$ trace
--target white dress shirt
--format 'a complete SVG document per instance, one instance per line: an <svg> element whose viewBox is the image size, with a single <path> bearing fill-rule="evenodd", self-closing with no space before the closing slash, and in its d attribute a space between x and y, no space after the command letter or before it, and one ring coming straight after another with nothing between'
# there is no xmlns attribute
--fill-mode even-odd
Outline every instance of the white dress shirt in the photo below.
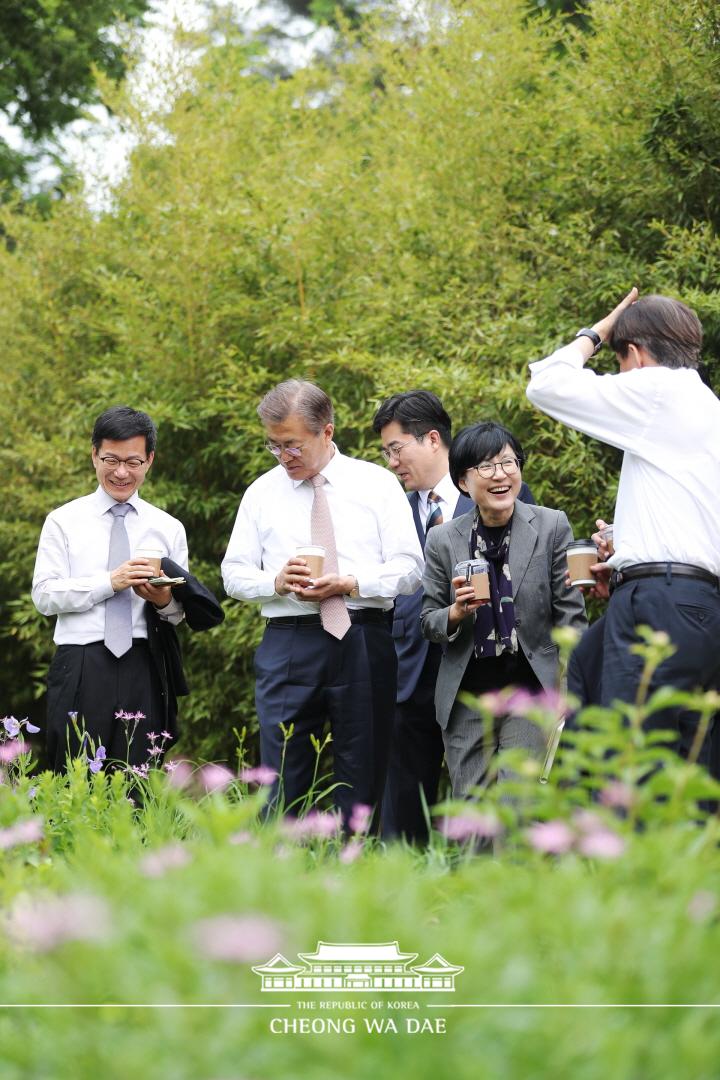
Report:
<svg viewBox="0 0 720 1080"><path fill-rule="evenodd" d="M531 380L526 393L531 402L557 420L624 451L614 519L614 555L608 562L617 568L641 562L674 561L702 567L720 574L720 402L693 369L650 366L602 376L585 367L580 345L572 342L541 361L530 364ZM596 516L589 493L587 519Z"/></svg>
<svg viewBox="0 0 720 1080"><path fill-rule="evenodd" d="M32 600L41 614L57 616L54 638L56 644L86 644L103 640L105 628L105 603L113 594L108 558L113 516L109 511L115 501L100 485L94 493L71 501L52 511L46 519L40 536L32 587ZM124 518L132 555L139 547L151 547L161 551L183 567L188 568L188 552L185 531L182 523L167 513L140 498L136 491L127 502L132 508ZM146 638L145 601L132 591L133 638ZM173 598L168 606L158 610L159 617L177 625L184 616L182 605Z"/></svg>
<svg viewBox="0 0 720 1080"><path fill-rule="evenodd" d="M423 561L410 505L397 479L380 466L343 455L334 447L334 455L320 473L327 479L324 488L332 518L340 576L354 575L358 583L360 599L347 601L349 608L371 607L388 610L399 593L413 593L420 585ZM292 480L280 464L254 481L243 495L222 567L225 591L236 599L260 601L263 616L272 617L318 613L319 603L299 600L296 596L275 594L275 577L300 546L311 544L312 485L307 481Z"/></svg>
<svg viewBox="0 0 720 1080"><path fill-rule="evenodd" d="M425 490L418 490L418 507L420 519L426 526L428 514L428 495L432 489L440 498L439 504L441 508L444 522L451 520L454 514L460 493L453 483L448 472L433 488Z"/></svg>

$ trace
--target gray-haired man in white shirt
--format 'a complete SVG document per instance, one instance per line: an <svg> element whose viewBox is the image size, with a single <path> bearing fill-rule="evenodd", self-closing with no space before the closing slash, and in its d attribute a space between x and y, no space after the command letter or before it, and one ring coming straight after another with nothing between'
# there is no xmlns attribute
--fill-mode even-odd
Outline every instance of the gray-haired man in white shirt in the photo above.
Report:
<svg viewBox="0 0 720 1080"><path fill-rule="evenodd" d="M624 451L614 519L614 554L606 564L612 592L604 624L601 703L635 700L642 660L629 650L637 640L635 627L642 624L668 633L677 651L655 671L651 689L664 684L690 690L720 688L720 588L720 402L697 374L703 329L695 313L679 301L660 296L638 297L634 288L608 316L577 334L575 341L530 367L529 399L550 416ZM697 735L697 715L667 708L647 721L654 728L675 730L674 748L687 757ZM617 356L620 372L600 376L584 366L606 341ZM709 740L705 738L698 760L707 763Z"/></svg>
<svg viewBox="0 0 720 1080"><path fill-rule="evenodd" d="M326 720L331 724L334 758L334 800L348 822L357 803L379 807L386 775L396 689L397 662L390 629L393 600L400 593L411 593L420 586L422 558L409 504L396 478L377 465L342 455L335 444L332 402L322 389L307 381L289 380L272 389L257 408L267 435L266 446L279 464L252 483L243 496L222 568L226 592L237 599L259 602L267 627L255 657L256 691L262 762L282 774L273 792L272 803L297 813L308 793L317 763L312 737L319 738ZM304 557L296 555L297 548L320 543L327 549L324 573L313 580ZM318 522L323 521L325 540L319 542Z"/></svg>

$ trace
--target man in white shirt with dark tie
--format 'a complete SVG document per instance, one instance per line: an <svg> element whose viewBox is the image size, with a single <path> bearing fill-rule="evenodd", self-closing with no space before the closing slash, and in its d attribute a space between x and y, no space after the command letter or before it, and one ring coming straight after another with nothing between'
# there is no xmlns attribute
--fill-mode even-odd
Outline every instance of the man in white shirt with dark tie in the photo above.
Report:
<svg viewBox="0 0 720 1080"><path fill-rule="evenodd" d="M242 498L222 568L225 590L236 599L259 602L267 626L255 656L256 696L262 763L281 774L271 794L271 804L297 814L311 787L317 764L316 748L326 720L330 722L334 763L334 800L348 823L355 803L379 808L385 780L395 694L397 665L390 629L392 605L396 594L415 591L420 585L422 559L409 505L397 480L377 465L344 456L333 442L334 424L332 403L323 390L308 381L289 380L270 390L257 409L266 432L266 447L279 464L252 483ZM309 545L325 547L324 573L315 579L297 549ZM328 787L326 777L317 787Z"/></svg>
<svg viewBox="0 0 720 1080"><path fill-rule="evenodd" d="M607 563L612 593L604 622L601 703L634 702L643 660L629 650L637 640L636 625L667 631L677 651L655 670L650 689L666 684L687 690L720 688L720 588L720 402L697 374L703 329L695 313L676 299L652 295L638 299L634 288L608 316L577 334L575 340L543 360L530 365L529 399L544 412L576 429L624 451L614 518L614 553ZM697 736L698 716L674 707L652 714L646 726L674 731L673 747L683 756L689 755ZM607 342L618 359L619 372L599 376L584 365ZM709 739L700 748L699 761L707 763Z"/></svg>
<svg viewBox="0 0 720 1080"><path fill-rule="evenodd" d="M163 687L150 657L145 603L154 605L159 619L178 624L183 618L183 609L168 586L148 584L155 572L147 558L133 556L138 549L152 549L183 567L189 565L185 529L177 519L140 498L138 492L153 461L157 437L155 425L147 414L122 405L107 409L95 422L92 437L92 461L99 484L95 492L67 503L48 514L40 536L31 595L40 613L56 617L54 638L57 648L48 676L48 751L50 767L63 771L67 753L76 754L80 748L76 727L89 736L82 749L91 756L102 745L107 759L144 765L150 748L148 732L160 733L166 725L167 710Z"/></svg>

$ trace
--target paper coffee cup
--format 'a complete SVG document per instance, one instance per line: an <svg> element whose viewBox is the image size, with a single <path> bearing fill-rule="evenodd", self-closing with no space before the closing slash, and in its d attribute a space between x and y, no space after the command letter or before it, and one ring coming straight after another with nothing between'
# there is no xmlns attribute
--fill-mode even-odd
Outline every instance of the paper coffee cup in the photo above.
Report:
<svg viewBox="0 0 720 1080"><path fill-rule="evenodd" d="M585 585L590 586L595 585L596 581L590 571L590 567L598 562L598 552L592 540L583 539L568 543L566 551L569 577L572 585Z"/></svg>
<svg viewBox="0 0 720 1080"><path fill-rule="evenodd" d="M463 576L467 582L473 586L475 599L490 600L488 565L485 559L478 559L462 561L456 565L453 573L454 577Z"/></svg>
<svg viewBox="0 0 720 1080"><path fill-rule="evenodd" d="M304 558L311 572L311 579L322 577L326 552L324 546L314 545L308 545L306 546L298 547L295 552L295 556Z"/></svg>
<svg viewBox="0 0 720 1080"><path fill-rule="evenodd" d="M155 576L162 576L161 561L165 554L162 549L147 546L137 548L134 553L134 558L143 558L150 562L153 568Z"/></svg>

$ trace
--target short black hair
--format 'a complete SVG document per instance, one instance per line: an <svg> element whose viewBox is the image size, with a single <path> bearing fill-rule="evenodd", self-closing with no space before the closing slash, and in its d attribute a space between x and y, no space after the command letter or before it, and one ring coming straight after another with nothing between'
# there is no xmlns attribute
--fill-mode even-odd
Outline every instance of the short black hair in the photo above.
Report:
<svg viewBox="0 0 720 1080"><path fill-rule="evenodd" d="M623 359L627 356L630 343L644 348L660 366L697 369L703 338L702 324L694 311L680 301L668 297L652 294L641 298L623 310L618 317L612 329L609 341L610 348Z"/></svg>
<svg viewBox="0 0 720 1080"><path fill-rule="evenodd" d="M92 444L96 451L100 449L103 440L122 441L144 435L147 455L155 451L157 441L157 429L150 417L144 412L133 409L128 406L113 406L104 411L95 421L92 434Z"/></svg>
<svg viewBox="0 0 720 1080"><path fill-rule="evenodd" d="M486 421L469 425L460 431L452 442L449 454L449 469L451 478L455 486L459 488L459 479L472 467L490 459L502 451L506 445L510 445L521 466L525 463L526 457L521 445L511 432L503 426L493 421Z"/></svg>
<svg viewBox="0 0 720 1080"><path fill-rule="evenodd" d="M393 395L382 402L376 412L372 422L374 431L379 435L385 426L394 421L399 424L403 432L416 437L422 436L433 430L437 430L442 442L446 447L450 446L452 435L452 422L441 401L434 393L424 390L414 390Z"/></svg>

